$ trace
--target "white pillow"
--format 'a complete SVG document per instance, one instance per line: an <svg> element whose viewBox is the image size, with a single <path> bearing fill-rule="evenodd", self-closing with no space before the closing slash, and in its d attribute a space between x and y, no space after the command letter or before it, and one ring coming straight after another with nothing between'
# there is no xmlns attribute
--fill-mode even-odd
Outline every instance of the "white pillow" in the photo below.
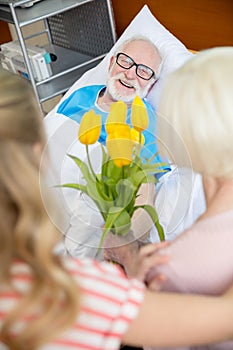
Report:
<svg viewBox="0 0 233 350"><path fill-rule="evenodd" d="M95 84L105 84L108 71L109 62L110 58L118 46L124 41L132 36L139 35L147 36L159 49L164 59L164 63L160 78L151 90L148 96L148 100L152 105L153 107L157 108L160 95L164 80L167 74L180 66L193 55L186 47L155 18L149 9L147 5L145 5L131 22L124 32L114 45L110 51L98 65L85 73L81 78L76 81L63 97L62 101L74 91L83 86ZM58 106L51 112L54 113Z"/></svg>

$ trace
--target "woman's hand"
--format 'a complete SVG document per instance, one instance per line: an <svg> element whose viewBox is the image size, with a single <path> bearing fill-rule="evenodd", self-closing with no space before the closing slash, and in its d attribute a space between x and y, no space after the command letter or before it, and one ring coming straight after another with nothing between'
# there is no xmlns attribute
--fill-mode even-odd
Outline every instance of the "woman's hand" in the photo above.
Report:
<svg viewBox="0 0 233 350"><path fill-rule="evenodd" d="M164 255L159 255L159 250L164 247L169 245L169 242L162 242L160 243L150 244L146 245L141 248L137 257L134 262L132 262L128 268L127 275L130 277L135 277L144 282L148 273L150 269L158 265L166 263L170 259ZM149 289L158 291L161 287L162 282L167 278L161 274L157 274L153 279L149 285L147 285Z"/></svg>

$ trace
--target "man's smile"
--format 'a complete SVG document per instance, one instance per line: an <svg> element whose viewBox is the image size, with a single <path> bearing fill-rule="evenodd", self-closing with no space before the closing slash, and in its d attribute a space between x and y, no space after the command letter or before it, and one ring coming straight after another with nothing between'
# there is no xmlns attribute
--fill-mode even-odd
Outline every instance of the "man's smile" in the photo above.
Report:
<svg viewBox="0 0 233 350"><path fill-rule="evenodd" d="M124 86L131 89L135 89L135 87L127 83L120 79L119 78L119 82Z"/></svg>

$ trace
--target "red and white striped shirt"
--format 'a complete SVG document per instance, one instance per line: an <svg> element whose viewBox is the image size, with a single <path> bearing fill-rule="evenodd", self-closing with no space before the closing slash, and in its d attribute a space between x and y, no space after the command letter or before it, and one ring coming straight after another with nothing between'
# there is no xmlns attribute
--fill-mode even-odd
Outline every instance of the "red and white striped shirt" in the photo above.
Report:
<svg viewBox="0 0 233 350"><path fill-rule="evenodd" d="M40 350L113 350L119 349L123 335L131 322L136 316L144 296L144 285L135 279L130 280L125 277L122 272L117 266L106 263L102 263L89 259L80 260L76 259L66 259L65 264L77 283L81 292L81 309L77 317L76 322L73 327L62 334L52 342L40 348ZM15 263L13 268L14 274L14 282L22 289L27 288L31 281L30 273L26 265L22 263ZM19 298L15 293L5 293L0 290L0 323L4 316Z"/></svg>

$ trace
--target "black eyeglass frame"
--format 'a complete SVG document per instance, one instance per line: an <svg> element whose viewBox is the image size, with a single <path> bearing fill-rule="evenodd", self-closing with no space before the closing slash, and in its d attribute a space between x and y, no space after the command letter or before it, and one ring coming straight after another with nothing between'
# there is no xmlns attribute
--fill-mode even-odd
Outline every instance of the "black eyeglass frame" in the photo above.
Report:
<svg viewBox="0 0 233 350"><path fill-rule="evenodd" d="M116 55L116 63L122 68L126 69L126 70L130 69L134 66L136 66L136 72L137 76L144 80L148 81L152 79L154 76L156 80L156 77L155 72L149 67L143 64L137 64L131 57L126 54L122 52L121 52ZM120 55L123 55L128 58L132 61L132 63L129 67L125 67L121 65L118 61L118 59ZM139 74L138 73L138 67L141 67L139 66L144 67L150 71L151 71L151 76L148 78L143 77Z"/></svg>

